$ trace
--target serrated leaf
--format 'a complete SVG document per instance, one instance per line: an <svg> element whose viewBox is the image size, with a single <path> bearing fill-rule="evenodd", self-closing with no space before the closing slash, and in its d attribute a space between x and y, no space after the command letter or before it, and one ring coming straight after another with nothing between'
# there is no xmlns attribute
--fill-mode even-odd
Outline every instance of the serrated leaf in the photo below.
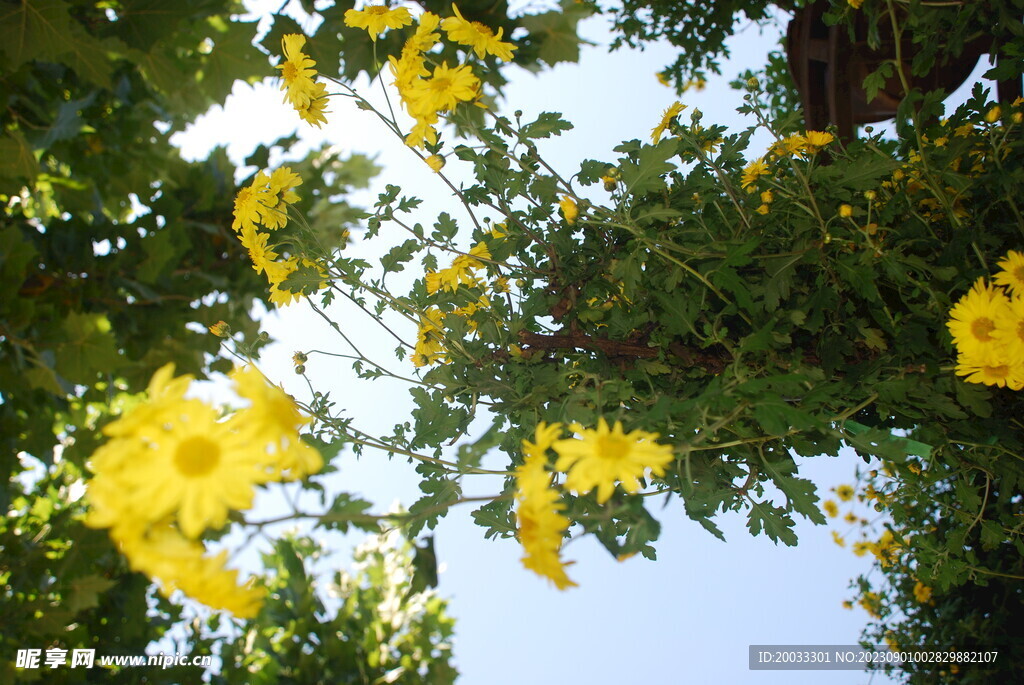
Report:
<svg viewBox="0 0 1024 685"><path fill-rule="evenodd" d="M94 574L76 578L70 581L70 594L66 601L66 606L73 614L99 606L99 596L115 585L116 581Z"/></svg>
<svg viewBox="0 0 1024 685"><path fill-rule="evenodd" d="M29 60L38 59L53 61L66 50L71 39L70 18L67 4L61 0L21 0L15 3L3 2L0 6L0 50L6 57L12 69L16 69Z"/></svg>
<svg viewBox="0 0 1024 685"><path fill-rule="evenodd" d="M537 139L560 135L564 131L570 130L574 127L571 123L561 118L561 114L552 112L542 112L536 120L523 126L520 133L525 137Z"/></svg>
<svg viewBox="0 0 1024 685"><path fill-rule="evenodd" d="M203 67L203 77L200 85L205 93L216 101L221 101L230 93L236 80L246 80L262 71L265 63L264 56L251 44L256 32L258 22L231 22L222 33L213 37L214 47Z"/></svg>
<svg viewBox="0 0 1024 685"><path fill-rule="evenodd" d="M302 263L280 283L279 288L289 292L311 295L326 286L323 274L317 265Z"/></svg>
<svg viewBox="0 0 1024 685"><path fill-rule="evenodd" d="M628 159L623 159L620 165L621 179L627 191L635 195L642 195L665 187L665 182L661 176L677 168L667 161L677 153L677 141L673 139L667 139L656 145L644 145L640 148L635 162Z"/></svg>
<svg viewBox="0 0 1024 685"><path fill-rule="evenodd" d="M788 546L795 546L798 538L792 528L795 524L792 518L782 509L766 503L753 503L748 516L748 527L752 535L758 535L763 531L776 543L781 541Z"/></svg>
<svg viewBox="0 0 1024 685"><path fill-rule="evenodd" d="M506 500L499 500L488 503L471 513L476 524L485 529L485 540L493 537L502 538L511 538L515 536L517 528L515 517L511 510L511 504Z"/></svg>
<svg viewBox="0 0 1024 685"><path fill-rule="evenodd" d="M100 373L109 373L117 367L120 359L110 323L105 314L91 314L71 312L63 322L64 342L58 345L56 371L71 382L86 384L91 384Z"/></svg>
<svg viewBox="0 0 1024 685"><path fill-rule="evenodd" d="M85 31L79 23L72 23L70 32L71 37L66 46L66 51L58 55L58 60L71 68L83 79L102 88L110 88L113 65L110 59L110 54L123 52L124 44L113 38L99 40Z"/></svg>
<svg viewBox="0 0 1024 685"><path fill-rule="evenodd" d="M34 182L39 170L38 163L31 147L19 131L7 131L0 139L0 178L23 181L30 184Z"/></svg>

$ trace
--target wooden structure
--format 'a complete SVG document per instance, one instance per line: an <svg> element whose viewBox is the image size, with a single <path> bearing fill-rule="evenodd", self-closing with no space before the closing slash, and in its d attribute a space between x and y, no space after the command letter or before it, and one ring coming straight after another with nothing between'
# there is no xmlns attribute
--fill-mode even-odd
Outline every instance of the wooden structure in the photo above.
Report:
<svg viewBox="0 0 1024 685"><path fill-rule="evenodd" d="M862 85L866 77L877 69L882 62L895 58L895 37L883 32L880 46L874 50L867 45L868 27L863 15L859 13L852 41L847 26L827 26L822 18L829 4L820 0L796 11L787 31L787 50L789 66L801 98L808 130L823 130L831 123L836 125L840 138L847 140L855 138L857 126L893 118L904 95L898 75L890 77L874 99L869 102ZM926 91L942 88L950 94L969 77L978 61L991 48L991 39L982 37L965 45L962 53L956 60L944 65L937 65L927 76L909 76L914 47L908 40L903 43L904 69L913 87ZM998 83L1000 101L1012 101L1021 95L1021 85L1018 81Z"/></svg>

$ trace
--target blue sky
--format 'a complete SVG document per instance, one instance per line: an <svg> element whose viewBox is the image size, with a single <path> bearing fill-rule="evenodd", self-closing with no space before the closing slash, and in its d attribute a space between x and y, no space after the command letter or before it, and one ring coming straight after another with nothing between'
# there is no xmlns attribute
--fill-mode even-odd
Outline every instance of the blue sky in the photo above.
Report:
<svg viewBox="0 0 1024 685"><path fill-rule="evenodd" d="M619 563L589 537L572 541L564 556L576 562L569 573L580 587L561 593L520 566L520 549L514 541L487 541L470 519L468 506L453 511L437 529L436 549L443 568L439 588L457 619L455 654L464 685L651 682L664 683L882 683L888 680L860 672L752 672L746 667L749 644L855 644L867 616L861 609L843 610L849 579L867 571L871 563L832 543L829 528L798 521L799 547L776 547L767 537L751 538L743 517L731 515L718 520L729 542L720 542L687 518L677 500L663 509L650 507L663 526L656 563L638 557ZM524 110L526 119L543 111L561 111L577 128L541 148L542 155L570 176L583 158L614 159L613 147L623 140L644 138L676 96L653 75L675 59L671 47L656 44L645 51L606 52L609 36L601 18L581 24L581 34L599 45L585 49L579 65L562 65L537 75L512 68L503 108ZM268 142L297 129L302 137L301 152L324 141L376 157L384 169L370 192L355 195L365 203L390 182L426 199L418 220L428 222L440 211L456 212L455 202L438 178L368 115L339 101L322 132L304 125L281 101L275 85L237 86L225 108L216 108L176 139L186 156L201 157L214 145L225 145L237 164L260 142ZM367 427L385 430L408 414L405 387L393 381L356 382L344 364L313 356L307 366L318 389L327 389ZM291 354L297 350L338 348L327 326L301 304L267 315L264 328L279 342L267 350L260 367L300 398L308 392L292 371ZM777 38L750 27L732 40L733 57L703 92L687 92L682 102L704 112L704 124L722 123L734 130L751 125L735 112L743 96L726 85L742 69L760 67ZM410 505L419 495L413 466L368 453L360 461L343 454L333 487L359 493L386 509L395 501ZM839 456L800 460L802 473L824 489L851 482L859 457L844 451ZM392 365L390 343L375 346L373 325L339 306L330 313ZM467 495L497 492L497 484L467 484ZM352 540L342 544L332 562L344 567ZM352 249L371 256L378 246L357 243ZM759 154L769 141L756 138L750 154ZM458 177L457 161L444 170ZM268 513L275 505L268 499L261 505Z"/></svg>

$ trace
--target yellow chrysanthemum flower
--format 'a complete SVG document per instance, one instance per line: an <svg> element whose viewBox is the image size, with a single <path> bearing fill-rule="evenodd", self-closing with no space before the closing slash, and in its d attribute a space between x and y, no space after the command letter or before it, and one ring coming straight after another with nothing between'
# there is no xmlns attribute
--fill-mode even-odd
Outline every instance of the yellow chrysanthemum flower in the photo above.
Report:
<svg viewBox="0 0 1024 685"><path fill-rule="evenodd" d="M568 196L563 196L559 203L561 210L566 222L571 225L575 223L579 215L578 207L574 200Z"/></svg>
<svg viewBox="0 0 1024 685"><path fill-rule="evenodd" d="M755 192L754 185L760 177L769 173L768 166L762 158L748 164L744 169L741 178L741 187L751 193Z"/></svg>
<svg viewBox="0 0 1024 685"><path fill-rule="evenodd" d="M1010 364L1024 363L1024 297L1018 296L1011 299L1009 304L997 318L995 322L995 329L992 334L1000 343L1002 350L1002 358Z"/></svg>
<svg viewBox="0 0 1024 685"><path fill-rule="evenodd" d="M834 137L831 133L815 131L806 131L804 136L808 147L813 151L814 151L823 147L834 141Z"/></svg>
<svg viewBox="0 0 1024 685"><path fill-rule="evenodd" d="M836 494L839 499L844 502L848 502L853 499L855 492L852 486L844 484L837 487L836 490Z"/></svg>
<svg viewBox="0 0 1024 685"><path fill-rule="evenodd" d="M251 406L245 410L245 425L249 431L252 440L265 454L275 480L296 480L319 472L323 467L322 457L318 452L300 439L299 430L311 420L301 414L294 400L279 387L270 385L262 374L251 366L234 370L231 375L240 395L251 402Z"/></svg>
<svg viewBox="0 0 1024 685"><path fill-rule="evenodd" d="M841 547L845 547L846 543L845 539L836 531L831 531L832 538L835 543L836 544Z"/></svg>
<svg viewBox="0 0 1024 685"><path fill-rule="evenodd" d="M980 363L964 355L959 355L956 370L957 375L965 376L966 382L989 385L1000 387L1007 387L1013 390L1019 390L1024 388L1024 364L1017 363L987 364Z"/></svg>
<svg viewBox="0 0 1024 685"><path fill-rule="evenodd" d="M439 173L445 165L445 160L443 156L438 155L431 155L425 158L426 163L435 173Z"/></svg>
<svg viewBox="0 0 1024 685"><path fill-rule="evenodd" d="M484 59L487 54L491 54L506 62L511 61L517 46L500 40L503 34L503 29L499 28L496 34L488 27L478 22L470 22L463 18L457 6L453 2L452 9L456 16L445 18L441 24L442 29L447 33L449 40L462 45L470 46L476 54L479 59Z"/></svg>
<svg viewBox="0 0 1024 685"><path fill-rule="evenodd" d="M573 562L565 563L560 557L561 547L570 522L561 512L565 507L558 492L551 484L551 473L546 470L548 450L561 434L561 424L546 425L542 422L536 428L534 441L523 440L524 463L516 469L517 535L525 553L521 561L525 567L551 580L559 590L577 585L566 575L566 568Z"/></svg>
<svg viewBox="0 0 1024 685"><path fill-rule="evenodd" d="M350 9L345 12L344 23L349 27L366 29L372 40L376 41L377 37L389 29L395 29L410 25L413 19L407 8L401 7L393 9L383 5L378 6L368 6L360 10Z"/></svg>
<svg viewBox="0 0 1024 685"><path fill-rule="evenodd" d="M618 481L628 493L636 493L640 487L639 479L649 469L657 476L664 475L664 468L674 459L671 446L657 444L658 434L637 430L624 434L621 422L617 421L611 429L602 416L596 429L583 429L579 431L581 439L558 440L553 446L559 457L555 466L556 470L568 473L564 487L584 494L597 488L597 501L602 504L611 497Z"/></svg>
<svg viewBox="0 0 1024 685"><path fill-rule="evenodd" d="M443 325L445 314L435 307L424 310L420 317L420 323L417 333L417 340L412 357L413 364L418 367L429 365L444 360L446 352L443 342Z"/></svg>
<svg viewBox="0 0 1024 685"><path fill-rule="evenodd" d="M183 399L166 408L161 418L163 422L138 426L135 438L128 438L131 448L120 451L117 458L109 461L94 457L93 468L98 477L102 473L123 490L122 499L126 509L152 523L173 515L183 534L193 539L209 528L219 528L226 524L229 510L247 509L251 506L255 485L268 481L267 470L236 417L221 422L216 410L200 401Z"/></svg>
<svg viewBox="0 0 1024 685"><path fill-rule="evenodd" d="M871 545L869 542L861 540L853 544L852 549L853 552L856 556L861 557L865 555L870 549Z"/></svg>
<svg viewBox="0 0 1024 685"><path fill-rule="evenodd" d="M461 102L473 101L479 94L480 83L468 65L461 65L451 69L444 63L435 68L430 78L420 80L413 82L409 93L410 111L417 118L425 113L437 113L451 111Z"/></svg>
<svg viewBox="0 0 1024 685"><path fill-rule="evenodd" d="M995 284L1006 287L1012 295L1019 297L1024 296L1024 253L1011 250L997 264L1001 270L993 278Z"/></svg>
<svg viewBox="0 0 1024 685"><path fill-rule="evenodd" d="M997 320L1006 315L1006 309L1009 305L1009 300L1001 289L990 286L986 283L984 278L979 278L967 295L961 298L950 312L950 319L947 324L958 350L965 358L964 363L971 362L978 365L1001 366L1004 362L999 339L994 334Z"/></svg>
<svg viewBox="0 0 1024 685"><path fill-rule="evenodd" d="M247 249L255 271L262 274L268 265L279 257L268 245L269 235L258 231L253 227L245 227L238 235L241 244Z"/></svg>
<svg viewBox="0 0 1024 685"><path fill-rule="evenodd" d="M403 55L406 49L413 50L421 53L429 50L440 40L440 34L436 32L440 24L440 17L432 12L426 11L419 16L417 28L413 36L408 39L403 49Z"/></svg>
<svg viewBox="0 0 1024 685"><path fill-rule="evenodd" d="M327 123L326 114L331 113L326 110L328 103L328 96L324 84L320 83L316 83L313 89L310 97L304 106L296 106L296 109L301 119L307 123L318 128L323 124Z"/></svg>
<svg viewBox="0 0 1024 685"><path fill-rule="evenodd" d="M932 589L921 582L917 581L914 586L913 591L914 596L918 603L925 604L930 602L932 595Z"/></svg>
<svg viewBox="0 0 1024 685"><path fill-rule="evenodd" d="M286 34L282 39L282 50L285 60L275 68L281 70L282 84L280 89L285 91L285 101L290 103L297 109L306 106L313 95L315 83L314 79L317 72L314 67L316 62L301 51L306 41L306 37L299 34Z"/></svg>
<svg viewBox="0 0 1024 685"><path fill-rule="evenodd" d="M658 124L652 129L651 138L653 143L657 144L660 140L663 134L675 120L687 107L680 102L676 101L663 112L661 119Z"/></svg>
<svg viewBox="0 0 1024 685"><path fill-rule="evenodd" d="M857 515L852 512L848 512L844 517L844 520L846 523L853 524L857 523L858 519Z"/></svg>
<svg viewBox="0 0 1024 685"><path fill-rule="evenodd" d="M822 507L826 514L830 517L836 517L838 514L838 507L837 503L833 500L827 500L823 502Z"/></svg>

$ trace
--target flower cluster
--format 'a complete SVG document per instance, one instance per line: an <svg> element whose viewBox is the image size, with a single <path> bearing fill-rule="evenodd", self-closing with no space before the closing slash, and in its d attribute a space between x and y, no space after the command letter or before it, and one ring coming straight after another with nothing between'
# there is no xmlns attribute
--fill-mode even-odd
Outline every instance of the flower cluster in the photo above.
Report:
<svg viewBox="0 0 1024 685"><path fill-rule="evenodd" d="M326 120L327 93L323 83L315 81L317 72L314 68L316 62L302 51L307 38L299 34L288 34L282 37L282 51L285 59L276 68L281 70L282 83L281 88L285 93L284 101L290 103L304 121L319 128Z"/></svg>
<svg viewBox="0 0 1024 685"><path fill-rule="evenodd" d="M536 427L534 442L523 440L524 462L516 471L519 532L519 539L526 553L522 561L526 567L552 580L560 590L574 584L565 575L564 565L559 559L559 549L570 522L560 512L565 508L553 483L555 474L546 470L548 448L558 454L553 471L566 474L563 489L583 495L595 491L597 502L602 504L608 501L618 484L628 493L636 493L640 488L639 480L649 470L657 476L664 475L666 466L674 459L671 446L657 444L658 435L639 430L625 433L619 420L611 428L602 417L596 429L572 426L579 438L561 439L562 426L558 424L547 425L543 422Z"/></svg>
<svg viewBox="0 0 1024 685"><path fill-rule="evenodd" d="M1024 253L1010 251L998 264L1002 270L994 276L995 284L989 285L984 278L979 278L971 289L951 310L948 326L958 353L956 373L966 377L967 382L1006 387L1015 390L1024 389Z"/></svg>
<svg viewBox="0 0 1024 685"><path fill-rule="evenodd" d="M481 83L467 63L450 67L446 61L428 68L428 54L442 39L438 29L444 30L449 41L469 47L480 60L491 54L504 61L511 61L516 46L500 40L503 32L500 28L496 34L489 28L477 22L470 22L462 16L457 6L453 5L455 16L442 19L436 14L425 12L419 17L415 33L407 39L399 57L389 56L389 63L402 104L416 122L406 139L407 144L414 147L436 144L439 115L452 111L459 103L475 101L479 96ZM350 9L345 20L349 26L360 26L364 20L363 15ZM413 22L406 9L385 10L392 13L404 12L401 26ZM373 7L361 12L380 11L387 8ZM367 27L373 37L375 32Z"/></svg>
<svg viewBox="0 0 1024 685"><path fill-rule="evenodd" d="M234 219L232 227L236 232L239 240L248 251L254 269L258 273L265 273L270 287L270 299L276 306L286 306L300 299L302 292L281 288L284 281L302 267L318 270L323 279L319 287L326 287L326 273L321 266L308 259L292 256L283 256L275 252L276 247L270 244L271 233L259 231L260 226L272 232L288 225L288 206L300 199L293 189L302 183L301 178L288 167L281 167L268 176L263 170L259 172L251 184L238 192L234 202Z"/></svg>
<svg viewBox="0 0 1024 685"><path fill-rule="evenodd" d="M88 484L89 526L107 529L135 569L159 581L165 594L179 590L212 608L226 610L241 618L253 617L261 607L262 593L250 583L239 586L236 572L225 567L227 551L209 557L200 538L207 530L219 530L228 523L229 512L248 509L252 505L255 487L269 482L299 479L322 469L320 454L300 440L298 430L309 420L301 416L290 397L278 388L269 386L258 371L248 368L232 373L239 394L252 404L223 420L218 410L202 401L185 397L193 378L187 375L175 378L172 364L159 369L149 384L147 400L103 429L111 439L93 454L89 464L94 476Z"/></svg>

